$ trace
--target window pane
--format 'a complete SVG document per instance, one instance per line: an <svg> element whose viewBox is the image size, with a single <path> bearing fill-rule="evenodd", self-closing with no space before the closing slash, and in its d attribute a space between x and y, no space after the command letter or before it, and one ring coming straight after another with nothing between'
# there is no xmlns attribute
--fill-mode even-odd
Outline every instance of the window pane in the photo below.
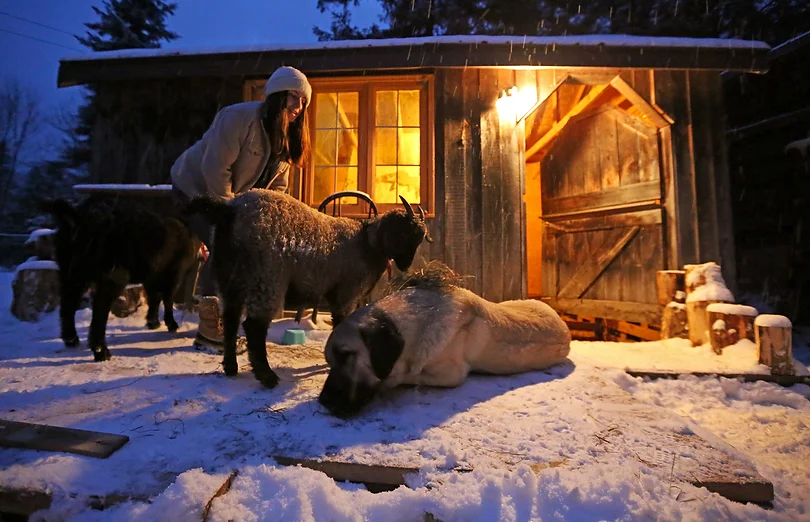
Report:
<svg viewBox="0 0 810 522"><path fill-rule="evenodd" d="M421 203L420 198L420 171L419 167L398 167L398 195L402 195L408 202L414 205Z"/></svg>
<svg viewBox="0 0 810 522"><path fill-rule="evenodd" d="M400 165L420 165L420 129L418 128L398 128L398 159L397 163Z"/></svg>
<svg viewBox="0 0 810 522"><path fill-rule="evenodd" d="M373 200L377 203L397 203L397 166L378 166L375 170L375 175L372 196Z"/></svg>
<svg viewBox="0 0 810 522"><path fill-rule="evenodd" d="M336 169L336 187L335 191L356 190L358 189L358 172L356 167L340 167ZM357 198L341 198L340 203L344 205L347 204L357 204Z"/></svg>
<svg viewBox="0 0 810 522"><path fill-rule="evenodd" d="M315 166L335 165L336 159L336 130L320 130L316 130L315 151Z"/></svg>
<svg viewBox="0 0 810 522"><path fill-rule="evenodd" d="M318 93L316 97L316 128L336 128L336 115L337 93Z"/></svg>
<svg viewBox="0 0 810 522"><path fill-rule="evenodd" d="M375 151L375 159L377 165L395 165L397 162L397 133L396 129L376 128Z"/></svg>
<svg viewBox="0 0 810 522"><path fill-rule="evenodd" d="M400 121L399 125L404 126L413 126L418 127L420 123L419 100L419 90L409 90L407 91L399 91L400 117Z"/></svg>
<svg viewBox="0 0 810 522"><path fill-rule="evenodd" d="M358 131L355 129L347 130L338 130L338 148L337 165L354 166L358 166Z"/></svg>
<svg viewBox="0 0 810 522"><path fill-rule="evenodd" d="M358 126L359 93L355 92L348 93L338 93L339 107L338 115L337 119L339 128L357 128Z"/></svg>
<svg viewBox="0 0 810 522"><path fill-rule="evenodd" d="M321 168L315 168L313 188L313 202L318 204L335 191L334 187L335 179L335 169L331 167Z"/></svg>
<svg viewBox="0 0 810 522"><path fill-rule="evenodd" d="M378 91L376 94L376 126L397 126L397 91Z"/></svg>

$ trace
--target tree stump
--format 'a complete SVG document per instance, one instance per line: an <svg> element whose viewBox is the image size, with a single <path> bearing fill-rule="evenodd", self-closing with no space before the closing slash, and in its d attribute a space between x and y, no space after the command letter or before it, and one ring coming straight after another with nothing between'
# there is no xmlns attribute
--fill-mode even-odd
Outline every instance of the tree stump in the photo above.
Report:
<svg viewBox="0 0 810 522"><path fill-rule="evenodd" d="M706 309L710 305L716 303L732 303L735 297L726 286L722 276L720 266L713 262L698 265L684 265L685 276L687 315L689 327L689 337L694 347L709 342L710 337L709 332L710 326Z"/></svg>
<svg viewBox="0 0 810 522"><path fill-rule="evenodd" d="M786 316L763 314L756 317L754 324L755 337L759 353L759 363L769 366L772 375L794 375L792 352L792 324Z"/></svg>
<svg viewBox="0 0 810 522"><path fill-rule="evenodd" d="M689 330L686 304L673 301L668 303L664 309L662 317L662 323L660 335L661 339L678 338L689 338Z"/></svg>
<svg viewBox="0 0 810 522"><path fill-rule="evenodd" d="M41 314L51 312L59 306L60 291L58 266L55 262L47 260L29 260L19 265L12 283L12 290L13 294L10 312L21 321L32 322L38 322Z"/></svg>
<svg viewBox="0 0 810 522"><path fill-rule="evenodd" d="M662 270L656 272L656 282L658 299L658 303L662 306L666 306L671 302L684 302L685 296L685 271L681 270Z"/></svg>
<svg viewBox="0 0 810 522"><path fill-rule="evenodd" d="M754 307L732 304L712 304L707 307L710 341L713 351L720 356L724 347L734 344L743 339L755 340L754 327L754 321L759 312Z"/></svg>
<svg viewBox="0 0 810 522"><path fill-rule="evenodd" d="M113 302L110 309L111 313L117 317L122 318L126 317L134 313L141 305L143 293L143 288L141 284L132 284L126 286L123 292Z"/></svg>

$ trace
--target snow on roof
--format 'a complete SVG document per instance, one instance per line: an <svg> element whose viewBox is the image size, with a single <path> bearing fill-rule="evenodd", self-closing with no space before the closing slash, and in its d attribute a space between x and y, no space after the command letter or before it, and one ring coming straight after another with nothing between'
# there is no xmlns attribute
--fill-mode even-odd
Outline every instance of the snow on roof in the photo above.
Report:
<svg viewBox="0 0 810 522"><path fill-rule="evenodd" d="M611 35L584 35L547 37L513 36L467 35L331 41L301 44L258 44L254 45L193 48L132 49L68 55L60 61L78 61L195 55L204 55L238 53L256 53L278 51L294 51L409 46L448 44L532 46L595 46L604 45L610 47L664 47L738 49L770 49L769 45L763 42L750 40L707 38L657 37L609 34Z"/></svg>

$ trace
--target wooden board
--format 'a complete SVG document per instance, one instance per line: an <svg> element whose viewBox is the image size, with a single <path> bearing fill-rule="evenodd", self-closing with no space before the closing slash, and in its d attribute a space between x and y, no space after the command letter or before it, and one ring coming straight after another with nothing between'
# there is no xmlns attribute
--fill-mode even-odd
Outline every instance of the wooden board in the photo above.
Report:
<svg viewBox="0 0 810 522"><path fill-rule="evenodd" d="M67 428L4 420L0 420L0 446L4 447L73 453L98 458L107 458L130 440L128 436Z"/></svg>
<svg viewBox="0 0 810 522"><path fill-rule="evenodd" d="M806 384L810 385L810 376L790 375L757 374L737 373L697 372L681 372L650 370L634 370L626 369L626 373L635 377L645 377L653 379L663 378L668 379L676 379L683 375L689 375L701 377L722 377L732 379L739 379L745 382L755 382L760 381L769 382L788 387L798 384Z"/></svg>

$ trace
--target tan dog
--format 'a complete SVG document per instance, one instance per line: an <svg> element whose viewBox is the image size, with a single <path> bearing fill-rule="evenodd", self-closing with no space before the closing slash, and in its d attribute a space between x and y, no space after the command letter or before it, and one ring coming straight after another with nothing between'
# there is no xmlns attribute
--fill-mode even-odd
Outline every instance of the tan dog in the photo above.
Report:
<svg viewBox="0 0 810 522"><path fill-rule="evenodd" d="M467 290L451 284L436 288L421 288L417 287L404 288L354 312L335 328L325 345L325 356L331 370L318 400L335 415L346 416L357 412L380 392L401 384L453 387L461 385L470 371L503 375L542 369L565 361L570 349L570 331L555 311L541 301L527 300L492 303Z"/></svg>

